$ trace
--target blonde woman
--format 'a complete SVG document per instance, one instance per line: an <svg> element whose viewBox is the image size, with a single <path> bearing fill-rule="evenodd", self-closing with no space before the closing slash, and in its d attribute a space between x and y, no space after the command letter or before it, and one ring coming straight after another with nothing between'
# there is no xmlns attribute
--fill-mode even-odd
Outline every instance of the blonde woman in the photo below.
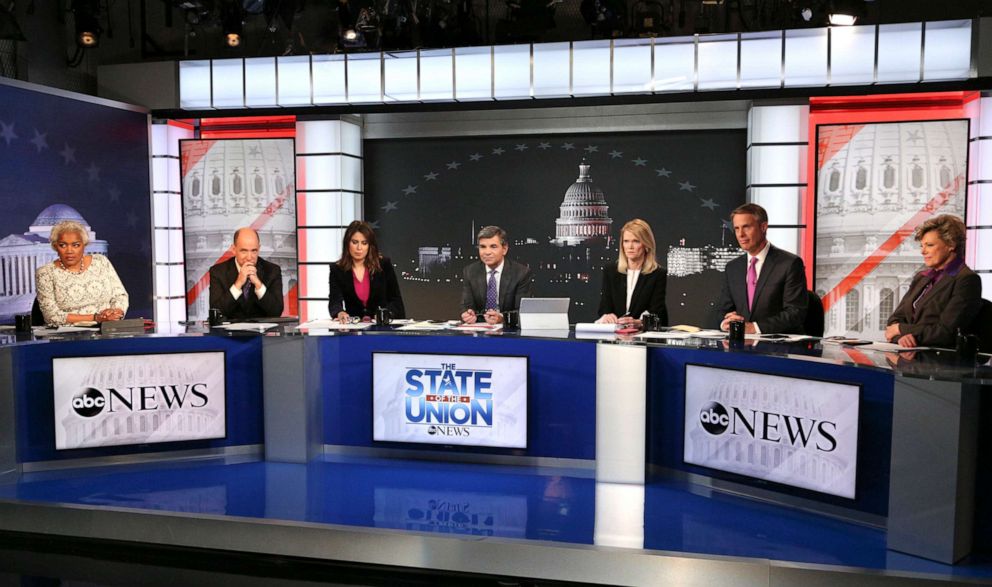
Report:
<svg viewBox="0 0 992 587"><path fill-rule="evenodd" d="M85 322L102 322L122 319L128 309L129 297L111 262L104 256L97 254L87 255L85 249L90 239L85 227L76 221L64 221L53 227L50 236L50 243L59 258L36 269L37 302L47 325L56 326Z"/></svg>
<svg viewBox="0 0 992 587"><path fill-rule="evenodd" d="M666 271L657 263L655 238L648 223L640 219L633 219L622 227L619 257L616 264L604 267L601 297L598 311L599 323L639 324L641 315L646 312L659 316L661 325L667 325L668 317L665 303Z"/></svg>

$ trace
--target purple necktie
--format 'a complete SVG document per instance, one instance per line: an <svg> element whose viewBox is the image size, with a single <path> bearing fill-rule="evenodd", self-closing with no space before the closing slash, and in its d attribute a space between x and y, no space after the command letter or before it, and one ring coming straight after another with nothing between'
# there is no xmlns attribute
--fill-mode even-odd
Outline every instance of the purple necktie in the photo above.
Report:
<svg viewBox="0 0 992 587"><path fill-rule="evenodd" d="M486 309L498 309L498 295L497 286L495 278L496 270L490 270L487 286L486 305Z"/></svg>
<svg viewBox="0 0 992 587"><path fill-rule="evenodd" d="M748 309L752 309L757 280L757 275L756 266L758 259L757 257L751 257L746 279L747 283Z"/></svg>

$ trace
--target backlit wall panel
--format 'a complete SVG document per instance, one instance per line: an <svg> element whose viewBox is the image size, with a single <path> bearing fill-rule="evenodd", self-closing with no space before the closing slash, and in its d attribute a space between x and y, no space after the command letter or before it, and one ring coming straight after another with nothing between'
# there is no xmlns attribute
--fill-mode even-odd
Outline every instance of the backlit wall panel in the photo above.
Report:
<svg viewBox="0 0 992 587"><path fill-rule="evenodd" d="M184 269L183 240L180 187L181 181L179 163L179 140L193 138L193 128L176 122L156 123L151 126L152 146L153 255L155 267L154 276L155 321L164 326L186 320L185 288L182 277Z"/></svg>

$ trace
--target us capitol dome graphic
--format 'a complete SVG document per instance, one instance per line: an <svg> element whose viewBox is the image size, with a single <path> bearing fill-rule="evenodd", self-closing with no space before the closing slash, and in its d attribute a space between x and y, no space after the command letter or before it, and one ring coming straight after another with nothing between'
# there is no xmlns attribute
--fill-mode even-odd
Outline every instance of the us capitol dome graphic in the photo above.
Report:
<svg viewBox="0 0 992 587"><path fill-rule="evenodd" d="M75 209L69 205L57 203L44 208L29 226L27 231L21 234L11 234L0 240L0 321L11 316L30 311L35 297L35 273L38 268L56 259L57 255L50 245L49 238L52 228L57 224L64 221L75 221L83 225L89 235L89 243L86 248L86 252L107 255L109 248L107 241L97 239L97 235L83 216Z"/></svg>
<svg viewBox="0 0 992 587"><path fill-rule="evenodd" d="M579 178L566 190L563 202L560 207L560 215L556 222L556 236L551 243L561 246L570 246L581 245L596 240L602 240L608 245L610 240L612 220L608 215L608 205L603 190L594 184L590 172L591 167L584 159L579 166Z"/></svg>

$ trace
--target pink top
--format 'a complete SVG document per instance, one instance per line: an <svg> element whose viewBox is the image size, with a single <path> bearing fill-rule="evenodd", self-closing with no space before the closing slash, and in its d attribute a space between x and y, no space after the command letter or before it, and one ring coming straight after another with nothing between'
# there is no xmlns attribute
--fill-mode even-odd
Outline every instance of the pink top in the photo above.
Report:
<svg viewBox="0 0 992 587"><path fill-rule="evenodd" d="M353 283L355 292L363 306L367 306L370 295L370 280L368 271L366 270L364 280L360 280L353 272Z"/></svg>

